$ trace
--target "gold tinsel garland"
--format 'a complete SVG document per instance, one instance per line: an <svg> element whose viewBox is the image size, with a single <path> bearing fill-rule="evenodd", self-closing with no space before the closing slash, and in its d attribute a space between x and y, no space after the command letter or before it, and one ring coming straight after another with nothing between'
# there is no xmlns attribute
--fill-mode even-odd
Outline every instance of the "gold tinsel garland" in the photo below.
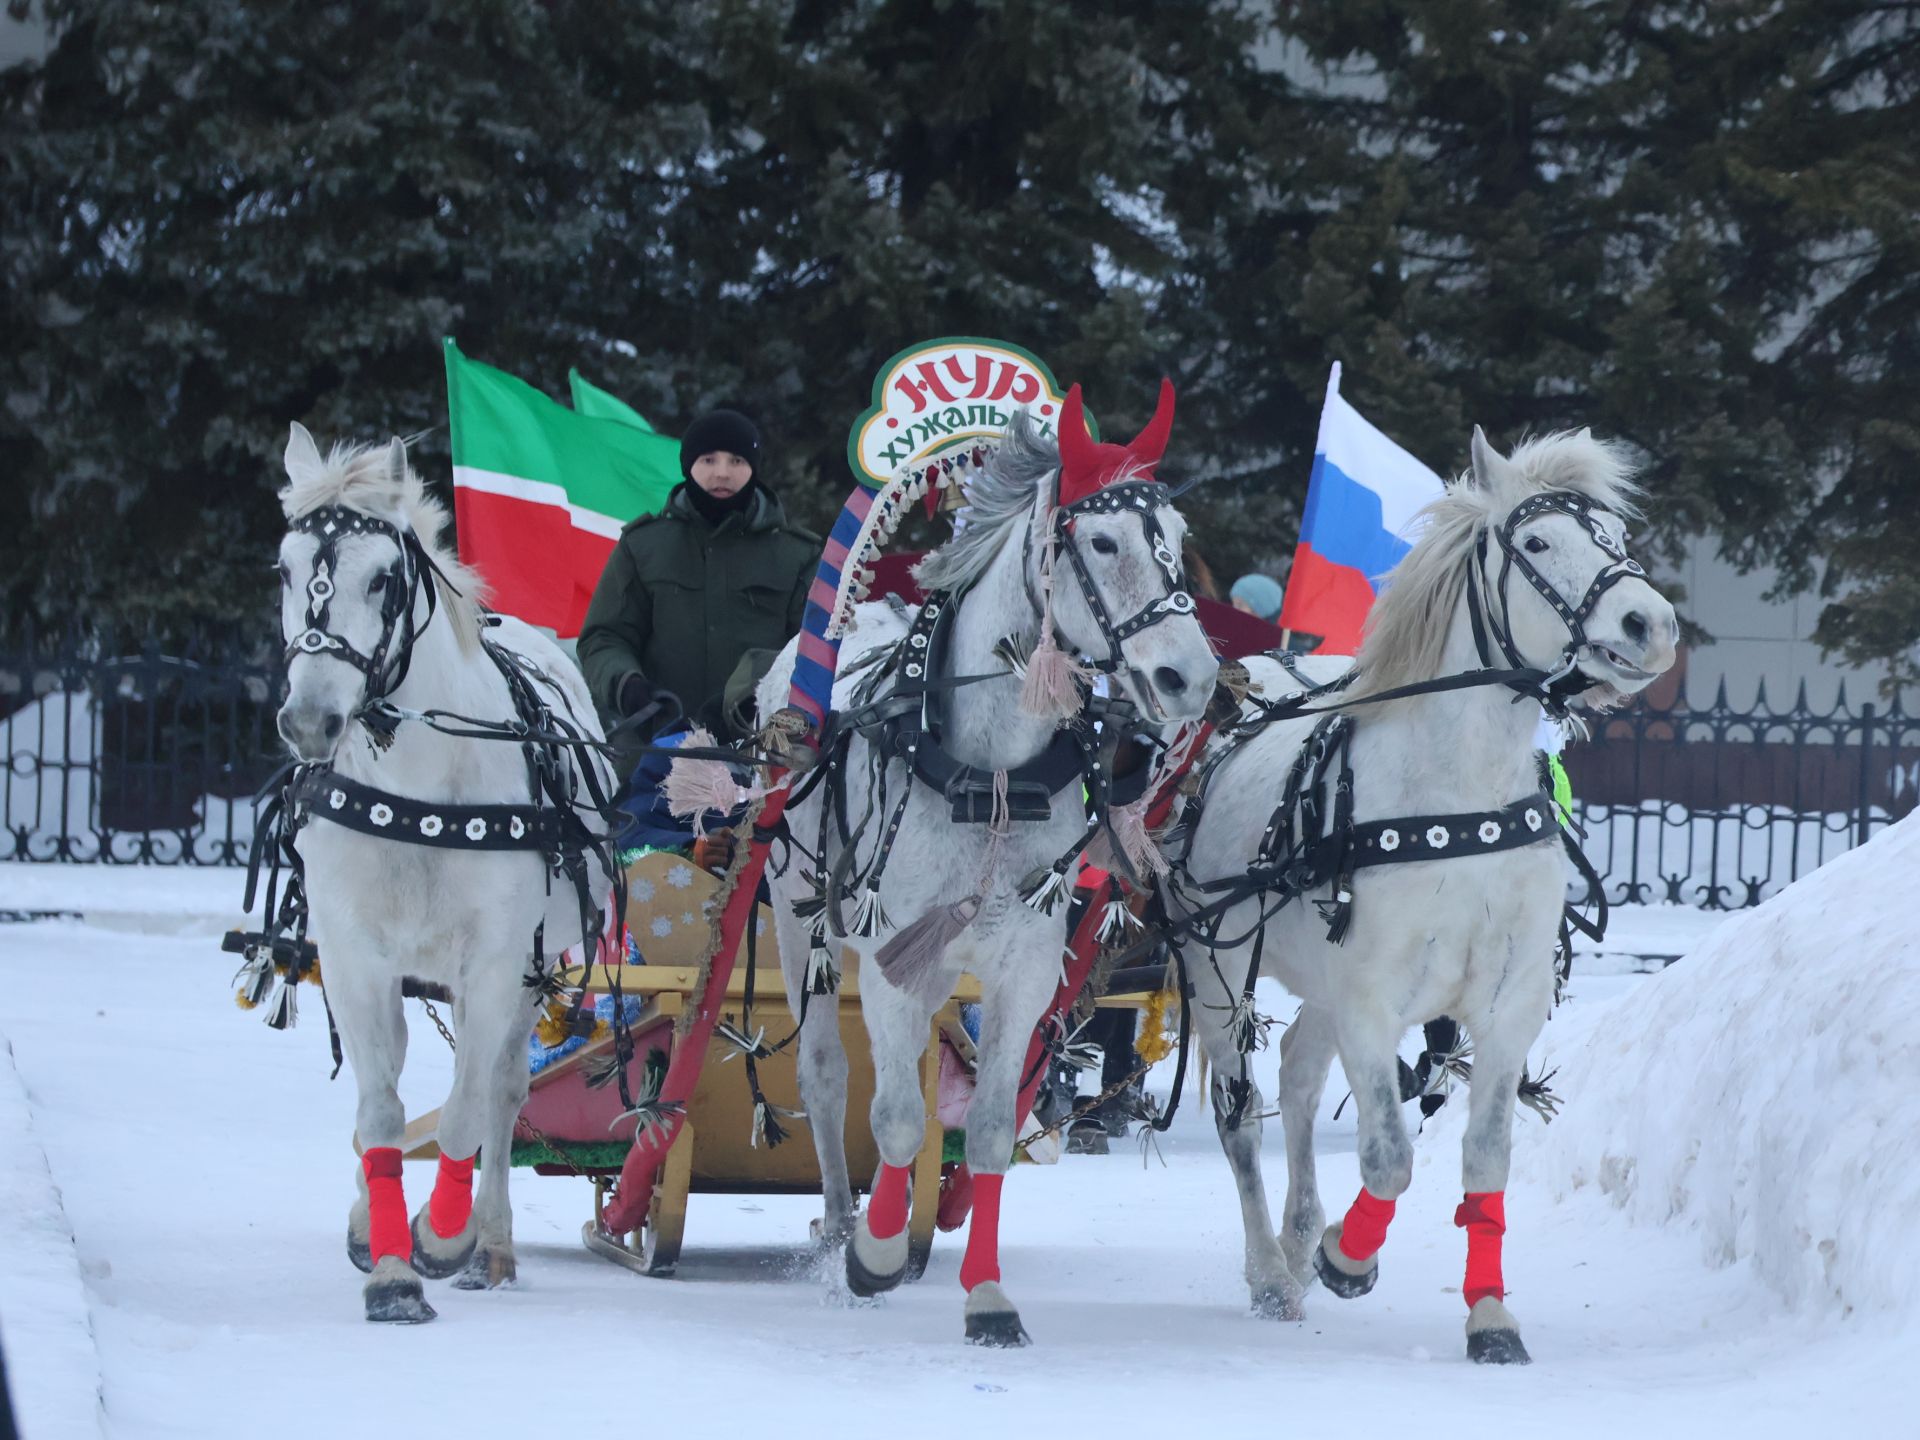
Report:
<svg viewBox="0 0 1920 1440"><path fill-rule="evenodd" d="M1141 1062L1150 1066L1166 1058L1173 1052L1175 1040L1169 1029L1170 1014L1178 998L1178 990L1168 987L1153 993L1146 1003L1143 1020L1135 1043L1135 1050Z"/></svg>

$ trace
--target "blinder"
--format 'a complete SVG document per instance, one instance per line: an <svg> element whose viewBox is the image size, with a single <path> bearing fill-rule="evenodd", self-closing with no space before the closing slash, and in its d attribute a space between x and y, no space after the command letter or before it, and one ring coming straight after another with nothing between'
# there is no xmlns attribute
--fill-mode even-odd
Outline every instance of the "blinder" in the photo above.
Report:
<svg viewBox="0 0 1920 1440"><path fill-rule="evenodd" d="M343 506L323 506L297 517L289 528L318 538L313 571L307 585L305 628L287 645L283 658L289 662L301 655L323 655L345 661L367 676L366 703L378 702L400 686L409 668L413 642L433 617L438 605L434 586L426 585L427 617L417 625L413 622L423 575L433 566L416 534L376 516ZM331 601L337 593L338 549L343 538L379 533L393 540L400 554L385 572L389 580L382 599L382 634L370 654L363 654L329 627Z"/></svg>
<svg viewBox="0 0 1920 1440"><path fill-rule="evenodd" d="M1055 507L1050 520L1061 548L1073 567L1082 592L1109 652L1106 657L1093 660L1092 669L1111 675L1126 667L1120 646L1127 639L1161 621L1195 613L1196 605L1187 588L1183 562L1157 519L1157 509L1167 501L1167 490L1157 481L1133 480L1107 486L1080 500ZM1150 550L1167 578L1168 592L1136 613L1116 624L1112 619L1076 540L1074 522L1082 514L1138 514Z"/></svg>

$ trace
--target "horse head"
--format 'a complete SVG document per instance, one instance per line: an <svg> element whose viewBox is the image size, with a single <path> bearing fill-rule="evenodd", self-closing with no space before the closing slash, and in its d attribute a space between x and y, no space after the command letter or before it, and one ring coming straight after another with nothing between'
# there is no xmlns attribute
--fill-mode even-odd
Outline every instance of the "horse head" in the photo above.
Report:
<svg viewBox="0 0 1920 1440"><path fill-rule="evenodd" d="M1467 481L1490 509L1476 539L1476 561L1469 582L1469 602L1510 664L1544 670L1568 681L1563 691L1596 708L1617 704L1643 689L1675 663L1678 632L1676 613L1625 549L1627 521L1637 517L1634 488L1614 447L1594 439L1587 430L1524 442L1510 458L1499 455L1476 426L1472 442L1472 467Z"/></svg>
<svg viewBox="0 0 1920 1440"><path fill-rule="evenodd" d="M277 716L277 728L296 757L313 763L333 760L347 727L397 688L407 673L414 641L438 606L436 563L419 537L423 523L435 534L445 518L408 467L404 442L396 438L384 450L338 446L324 459L307 429L295 422L285 454L288 484L280 496L290 528L280 544L278 566L289 693Z"/></svg>
<svg viewBox="0 0 1920 1440"><path fill-rule="evenodd" d="M1163 380L1157 411L1145 429L1127 446L1094 442L1085 427L1079 386L1070 389L1059 425L1059 462L1055 485L1042 488L1034 519L1047 538L1034 561L1033 580L1049 590L1052 622L1066 648L1094 658L1094 666L1124 684L1144 717L1155 724L1198 720L1212 693L1218 665L1187 589L1182 554L1187 525L1154 473L1168 442L1175 404L1172 386Z"/></svg>

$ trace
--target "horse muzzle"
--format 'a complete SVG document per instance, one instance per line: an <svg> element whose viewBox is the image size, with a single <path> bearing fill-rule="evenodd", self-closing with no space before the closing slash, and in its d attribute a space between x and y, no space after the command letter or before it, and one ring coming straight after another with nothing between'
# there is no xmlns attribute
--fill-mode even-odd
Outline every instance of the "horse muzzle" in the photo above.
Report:
<svg viewBox="0 0 1920 1440"><path fill-rule="evenodd" d="M308 762L324 762L333 756L348 719L343 711L294 699L281 708L277 716L277 729L297 759Z"/></svg>

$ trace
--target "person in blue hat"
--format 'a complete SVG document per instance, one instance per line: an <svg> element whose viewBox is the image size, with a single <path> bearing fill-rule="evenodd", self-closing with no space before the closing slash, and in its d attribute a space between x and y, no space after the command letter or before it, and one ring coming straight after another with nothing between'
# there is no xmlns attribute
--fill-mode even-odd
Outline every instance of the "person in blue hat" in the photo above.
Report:
<svg viewBox="0 0 1920 1440"><path fill-rule="evenodd" d="M1230 599L1234 608L1270 624L1277 624L1284 600L1284 590L1282 584L1272 577L1261 573L1250 573L1237 579L1230 591Z"/></svg>

